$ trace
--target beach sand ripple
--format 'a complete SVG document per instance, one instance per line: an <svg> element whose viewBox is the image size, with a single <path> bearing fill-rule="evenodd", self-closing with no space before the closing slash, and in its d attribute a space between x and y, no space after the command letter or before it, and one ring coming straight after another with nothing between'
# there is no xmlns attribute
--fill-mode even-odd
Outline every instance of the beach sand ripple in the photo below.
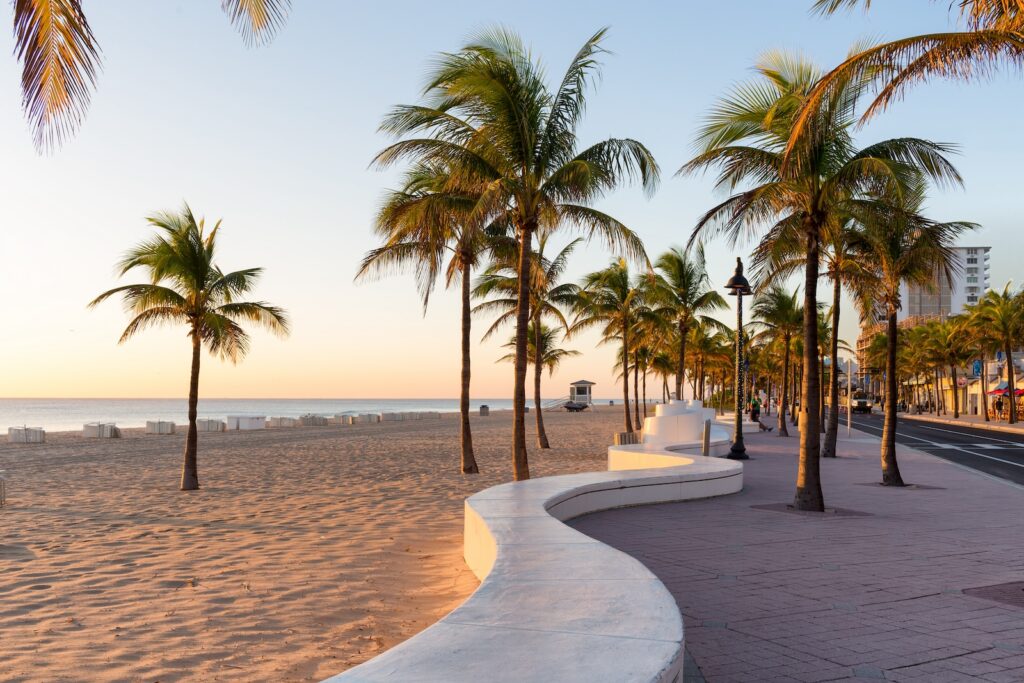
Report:
<svg viewBox="0 0 1024 683"><path fill-rule="evenodd" d="M200 492L177 491L183 436L147 436L130 429L122 440L86 440L70 433L50 434L46 445L0 445L0 466L8 475L8 507L0 509L0 668L2 681L316 681L358 664L426 628L468 596L478 583L461 559L463 499L473 492L510 479L510 414L493 412L489 418L474 418L474 439L482 475L460 475L457 419L200 435ZM531 468L535 476L605 468L605 449L621 422L621 407L580 414L545 413L553 448L544 452L534 448L533 415L529 415Z"/></svg>

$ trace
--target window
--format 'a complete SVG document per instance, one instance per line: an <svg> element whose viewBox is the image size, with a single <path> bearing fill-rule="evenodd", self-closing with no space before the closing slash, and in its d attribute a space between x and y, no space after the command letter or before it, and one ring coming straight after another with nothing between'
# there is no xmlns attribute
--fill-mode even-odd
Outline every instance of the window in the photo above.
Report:
<svg viewBox="0 0 1024 683"><path fill-rule="evenodd" d="M965 280L969 283L977 283L979 278L975 277L970 277L970 276Z"/></svg>
<svg viewBox="0 0 1024 683"><path fill-rule="evenodd" d="M966 261L969 264L977 264L979 260L975 257L968 257Z"/></svg>
<svg viewBox="0 0 1024 683"><path fill-rule="evenodd" d="M977 251L979 251L975 248L968 248L967 251L968 254L973 255L977 254Z"/></svg>

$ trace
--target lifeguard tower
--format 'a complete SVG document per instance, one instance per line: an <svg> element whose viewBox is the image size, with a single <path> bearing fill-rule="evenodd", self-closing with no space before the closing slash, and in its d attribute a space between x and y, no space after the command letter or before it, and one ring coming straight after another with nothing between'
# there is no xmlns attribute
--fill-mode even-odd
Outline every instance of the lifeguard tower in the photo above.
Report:
<svg viewBox="0 0 1024 683"><path fill-rule="evenodd" d="M570 384L569 401L588 405L592 405L592 399L593 395L592 388L596 383L586 380L580 380Z"/></svg>

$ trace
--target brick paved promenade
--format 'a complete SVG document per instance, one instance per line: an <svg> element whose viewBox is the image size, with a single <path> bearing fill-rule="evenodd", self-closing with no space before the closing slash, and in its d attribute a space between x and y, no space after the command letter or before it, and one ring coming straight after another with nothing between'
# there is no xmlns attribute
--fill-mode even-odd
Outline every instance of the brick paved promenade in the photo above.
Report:
<svg viewBox="0 0 1024 683"><path fill-rule="evenodd" d="M880 478L877 440L854 432L852 440L840 440L840 459L822 461L826 505L840 509L841 514L807 515L751 507L791 502L795 480L797 439L765 434L749 438L744 492L712 500L605 511L577 519L573 526L642 560L675 595L685 619L687 649L708 682L875 680L936 682L978 680L996 682L1024 681L1024 489L991 479L922 453L900 449L900 461L905 480L922 488L892 489L871 484ZM1016 605L967 594L964 590L1022 581L996 593Z"/></svg>

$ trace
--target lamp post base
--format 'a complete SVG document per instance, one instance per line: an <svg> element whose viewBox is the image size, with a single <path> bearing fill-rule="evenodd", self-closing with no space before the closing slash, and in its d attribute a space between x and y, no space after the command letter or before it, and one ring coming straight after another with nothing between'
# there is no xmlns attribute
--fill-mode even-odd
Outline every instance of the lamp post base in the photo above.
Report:
<svg viewBox="0 0 1024 683"><path fill-rule="evenodd" d="M733 443L727 459L740 460L745 460L749 459L744 444L740 440Z"/></svg>

